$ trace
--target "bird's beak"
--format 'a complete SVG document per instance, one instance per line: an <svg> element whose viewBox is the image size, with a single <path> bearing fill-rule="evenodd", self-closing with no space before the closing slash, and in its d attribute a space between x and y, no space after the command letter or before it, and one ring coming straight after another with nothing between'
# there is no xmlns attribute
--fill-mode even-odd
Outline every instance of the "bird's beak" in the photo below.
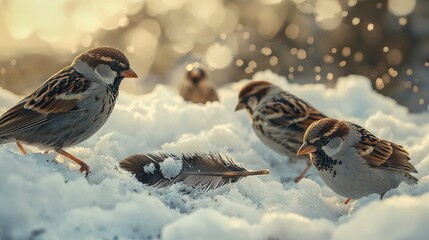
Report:
<svg viewBox="0 0 429 240"><path fill-rule="evenodd" d="M318 149L315 146L311 145L310 145L306 142L305 141L297 152L297 155L309 154L314 152Z"/></svg>
<svg viewBox="0 0 429 240"><path fill-rule="evenodd" d="M121 76L127 78L137 78L138 76L134 71L134 69L133 71L130 67L130 69L122 71L120 75Z"/></svg>
<svg viewBox="0 0 429 240"><path fill-rule="evenodd" d="M242 110L242 109L246 108L246 104L245 104L241 102L239 102L236 107L235 110L236 111Z"/></svg>

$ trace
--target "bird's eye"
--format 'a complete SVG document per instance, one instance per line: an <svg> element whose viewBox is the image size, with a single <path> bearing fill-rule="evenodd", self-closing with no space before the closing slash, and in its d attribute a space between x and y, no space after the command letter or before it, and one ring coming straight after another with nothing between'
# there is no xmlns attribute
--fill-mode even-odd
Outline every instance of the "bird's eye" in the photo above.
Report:
<svg viewBox="0 0 429 240"><path fill-rule="evenodd" d="M325 136L323 136L319 138L319 143L320 141L321 145L326 145L328 142L328 138Z"/></svg>

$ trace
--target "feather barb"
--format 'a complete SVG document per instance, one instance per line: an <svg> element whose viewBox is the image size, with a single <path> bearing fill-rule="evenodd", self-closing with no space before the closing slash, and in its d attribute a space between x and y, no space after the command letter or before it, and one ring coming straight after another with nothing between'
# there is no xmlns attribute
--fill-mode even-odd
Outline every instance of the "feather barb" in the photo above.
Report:
<svg viewBox="0 0 429 240"><path fill-rule="evenodd" d="M257 175L268 175L270 170L266 169L253 171L247 170L236 163L230 157L216 153L198 153L186 153L179 156L167 153L147 154L138 154L130 156L120 162L120 167L130 172L141 182L148 185L156 187L165 187L180 182L205 191L212 190L227 184L236 182L245 177Z"/></svg>

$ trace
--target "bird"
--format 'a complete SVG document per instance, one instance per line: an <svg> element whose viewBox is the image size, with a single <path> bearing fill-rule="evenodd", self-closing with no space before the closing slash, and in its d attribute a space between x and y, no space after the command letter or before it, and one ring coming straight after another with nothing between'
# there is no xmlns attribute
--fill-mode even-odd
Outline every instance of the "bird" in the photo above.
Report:
<svg viewBox="0 0 429 240"><path fill-rule="evenodd" d="M24 156L27 152L22 145L31 145L47 151L53 150L78 164L81 172L89 173L89 167L85 162L65 151L64 148L70 147L80 143L90 137L102 127L112 113L119 91L119 86L124 78L138 78L134 70L130 68L129 60L121 51L115 48L105 46L92 49L82 53L75 58L70 65L62 69L44 82L33 92L3 114L0 118L0 144L15 142Z"/></svg>
<svg viewBox="0 0 429 240"><path fill-rule="evenodd" d="M204 104L208 102L214 102L219 100L217 93L212 84L208 78L207 73L201 68L199 63L195 61L195 63L187 65L186 70L185 76L181 84L180 89L180 95L185 101L189 101L195 103L199 103Z"/></svg>
<svg viewBox="0 0 429 240"><path fill-rule="evenodd" d="M302 144L302 139L307 128L315 121L326 117L324 114L300 98L293 95L283 90L278 86L266 81L252 81L244 86L243 86L239 94L238 101L235 111L246 109L251 120L254 132L264 144L276 152L283 155L288 156L291 161L304 160L307 162L307 167L294 179L294 183L300 181L311 167L311 163L308 156L298 156L296 152Z"/></svg>
<svg viewBox="0 0 429 240"><path fill-rule="evenodd" d="M348 199L343 203L347 204L352 199L357 199L375 193L379 194L382 200L385 193L391 189L396 188L403 181L410 185L418 183L418 179L409 173L417 173L417 171L410 161L409 153L402 146L384 139L380 139L375 136L364 128L354 123L331 118L326 118L315 122L307 129L303 138L303 143L297 153L299 155L306 154L310 155L310 159L320 175L329 188L339 195Z"/></svg>

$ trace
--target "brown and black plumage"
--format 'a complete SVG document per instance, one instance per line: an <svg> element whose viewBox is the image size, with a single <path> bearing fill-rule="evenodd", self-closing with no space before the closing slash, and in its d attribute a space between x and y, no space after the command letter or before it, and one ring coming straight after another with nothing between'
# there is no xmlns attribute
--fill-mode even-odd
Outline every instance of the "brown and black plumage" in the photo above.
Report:
<svg viewBox="0 0 429 240"><path fill-rule="evenodd" d="M159 153L153 154L149 153L147 154L138 154L128 157L120 162L120 167L132 173L141 182L148 185L156 187L165 187L180 182L204 191L215 189L229 183L234 183L245 177L255 175L265 175L270 172L267 170L249 171L239 165L229 157L216 153L193 153L177 155L166 153ZM176 176L167 177L162 171L161 164L167 159L173 159L179 163L181 167Z"/></svg>
<svg viewBox="0 0 429 240"><path fill-rule="evenodd" d="M195 103L200 103L204 104L210 102L219 101L219 99L215 89L212 84L208 77L206 72L197 64L189 64L186 69L186 73L180 87L180 95L184 100L189 101Z"/></svg>
<svg viewBox="0 0 429 240"><path fill-rule="evenodd" d="M239 101L236 107L236 111L246 109L252 122L253 129L263 143L278 153L288 156L292 161L299 160L306 160L308 165L300 175L294 179L295 182L299 181L311 167L311 162L307 156L297 156L296 152L302 144L302 139L307 128L315 121L326 117L325 115L303 100L283 90L277 86L265 81L252 81L244 86L239 93Z"/></svg>
<svg viewBox="0 0 429 240"><path fill-rule="evenodd" d="M27 154L22 144L33 145L45 150L53 150L65 156L80 165L80 171L88 173L90 168L86 163L66 152L64 148L75 145L87 139L100 129L111 114L117 98L120 84L125 77L136 78L136 74L130 67L128 60L122 52L117 49L109 47L100 47L85 52L75 58L70 66L66 67L51 77L32 93L6 112L0 118L0 144L12 142L16 142L22 153Z"/></svg>
<svg viewBox="0 0 429 240"><path fill-rule="evenodd" d="M409 173L418 173L410 161L409 153L401 146L392 142L378 138L362 127L356 124L331 118L326 118L315 122L308 128L304 136L303 143L297 154L309 154L313 164L326 184L336 193L347 198L346 203L351 199L357 199L373 193L379 193L382 198L388 190L395 188L403 181L409 184L415 184L419 181Z"/></svg>

